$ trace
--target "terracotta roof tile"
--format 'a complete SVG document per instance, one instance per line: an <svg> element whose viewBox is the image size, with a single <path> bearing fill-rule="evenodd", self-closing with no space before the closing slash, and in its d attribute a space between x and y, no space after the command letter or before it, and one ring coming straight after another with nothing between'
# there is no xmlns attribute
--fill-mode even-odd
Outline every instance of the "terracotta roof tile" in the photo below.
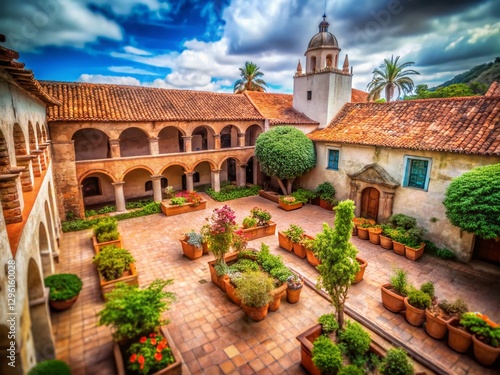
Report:
<svg viewBox="0 0 500 375"><path fill-rule="evenodd" d="M496 81L492 83L485 95L486 96L500 96L500 83L497 81Z"/></svg>
<svg viewBox="0 0 500 375"><path fill-rule="evenodd" d="M352 92L351 102L354 103L364 102L368 102L368 93L361 90L355 89L354 88L351 90Z"/></svg>
<svg viewBox="0 0 500 375"><path fill-rule="evenodd" d="M262 116L247 99L244 95L216 93L184 90L171 90L139 86L131 86L66 82L40 81L44 88L54 97L62 102L62 107L48 109L48 121L176 121L180 120L195 121L259 120L263 120Z"/></svg>
<svg viewBox="0 0 500 375"><path fill-rule="evenodd" d="M309 136L312 140L320 142L332 142L406 149L443 151L472 154L491 155L500 155L500 97L477 96L473 97L396 101L389 103L347 103L326 128L312 132Z"/></svg>

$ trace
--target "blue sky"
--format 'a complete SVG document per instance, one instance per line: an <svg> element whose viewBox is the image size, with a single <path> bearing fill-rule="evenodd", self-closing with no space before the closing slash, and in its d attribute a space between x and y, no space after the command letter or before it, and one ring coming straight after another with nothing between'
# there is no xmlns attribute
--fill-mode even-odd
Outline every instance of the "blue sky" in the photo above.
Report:
<svg viewBox="0 0 500 375"><path fill-rule="evenodd" d="M353 86L364 90L372 75L372 71L393 54L403 61L415 61L414 68L422 74L414 77L416 83L438 84L478 64L491 61L500 54L500 2L496 0L405 0L342 0L330 1L306 0L218 0L214 1L128 0L7 0L0 16L0 32L8 37L6 46L20 52L20 58L39 80L79 81L153 86L157 87L230 92L245 61L252 61L261 67L271 92L292 92L293 76L299 58L305 67L304 54L308 41L317 31L322 14L326 11L331 32L336 36L342 49L339 61L347 54L354 69Z"/></svg>

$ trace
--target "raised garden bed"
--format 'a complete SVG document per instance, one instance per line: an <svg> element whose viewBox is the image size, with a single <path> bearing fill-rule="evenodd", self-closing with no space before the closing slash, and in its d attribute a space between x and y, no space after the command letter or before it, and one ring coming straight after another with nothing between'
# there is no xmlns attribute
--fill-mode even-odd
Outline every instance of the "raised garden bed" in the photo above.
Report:
<svg viewBox="0 0 500 375"><path fill-rule="evenodd" d="M278 225L274 222L270 221L268 225L264 226L259 226L243 229L241 229L243 233L246 236L247 240L251 240L267 236L274 235L275 235L276 229L276 225Z"/></svg>
<svg viewBox="0 0 500 375"><path fill-rule="evenodd" d="M162 201L160 206L163 213L167 216L172 216L206 209L206 205L207 201L202 199L199 203L188 203L181 205L170 205L168 201Z"/></svg>

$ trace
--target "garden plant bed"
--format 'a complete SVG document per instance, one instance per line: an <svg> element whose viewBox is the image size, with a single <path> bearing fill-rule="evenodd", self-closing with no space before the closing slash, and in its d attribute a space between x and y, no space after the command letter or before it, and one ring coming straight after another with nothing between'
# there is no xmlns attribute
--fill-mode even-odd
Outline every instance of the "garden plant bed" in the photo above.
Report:
<svg viewBox="0 0 500 375"><path fill-rule="evenodd" d="M202 199L199 203L188 203L181 205L170 205L168 201L161 201L161 209L163 213L167 216L172 216L206 209L206 205L207 201Z"/></svg>
<svg viewBox="0 0 500 375"><path fill-rule="evenodd" d="M92 241L94 249L96 254L98 254L101 249L106 246L113 245L119 248L123 247L122 246L122 241L121 236L116 240L99 243L97 240L96 236L92 236Z"/></svg>
<svg viewBox="0 0 500 375"><path fill-rule="evenodd" d="M101 293L105 301L106 299L105 294L109 293L115 288L117 283L121 282L130 285L139 285L138 278L137 270L136 269L135 264L132 263L129 270L123 273L122 277L107 282L98 270Z"/></svg>
<svg viewBox="0 0 500 375"><path fill-rule="evenodd" d="M259 226L243 229L241 229L243 233L246 237L248 241L267 236L274 235L276 231L276 226L278 225L274 222L270 221L268 225L263 226Z"/></svg>

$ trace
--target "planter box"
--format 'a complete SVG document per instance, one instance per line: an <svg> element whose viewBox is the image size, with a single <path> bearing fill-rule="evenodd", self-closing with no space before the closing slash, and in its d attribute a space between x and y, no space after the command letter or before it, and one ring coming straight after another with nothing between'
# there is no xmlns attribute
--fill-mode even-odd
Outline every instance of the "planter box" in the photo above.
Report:
<svg viewBox="0 0 500 375"><path fill-rule="evenodd" d="M94 249L96 254L98 254L101 249L106 246L113 245L119 248L122 248L122 240L121 235L117 240L104 242L98 244L96 236L92 236L92 240Z"/></svg>
<svg viewBox="0 0 500 375"><path fill-rule="evenodd" d="M280 199L279 203L279 207L286 211L290 211L301 208L303 204L304 203L300 202L292 204L287 204L283 202Z"/></svg>
<svg viewBox="0 0 500 375"><path fill-rule="evenodd" d="M391 250L393 247L393 242L391 238L381 235L380 236L380 246L384 248L384 249Z"/></svg>
<svg viewBox="0 0 500 375"><path fill-rule="evenodd" d="M165 326L162 326L160 329L161 333L167 340L168 345L173 355L175 362L163 369L151 374L152 375L178 375L182 374L182 357L174 342ZM114 343L113 349L114 357L118 375L126 375L126 368L124 359L122 353L118 344Z"/></svg>
<svg viewBox="0 0 500 375"><path fill-rule="evenodd" d="M327 210L332 211L333 209L333 205L328 202L328 201L321 199L320 200L320 207Z"/></svg>
<svg viewBox="0 0 500 375"><path fill-rule="evenodd" d="M265 226L260 226L244 229L242 229L243 234L244 233L248 240L251 240L267 236L274 235L275 235L276 229L276 223L271 221L270 220L269 225Z"/></svg>
<svg viewBox="0 0 500 375"><path fill-rule="evenodd" d="M320 264L320 261L316 256L312 250L306 249L306 254L307 260L311 266L316 267Z"/></svg>
<svg viewBox="0 0 500 375"><path fill-rule="evenodd" d="M229 278L228 277L227 275L218 276L215 270L216 259L212 261L208 262L211 277L211 281L216 285L222 290L226 293L226 283L225 279ZM228 262L239 259L238 258L238 253L229 253L231 254L226 254L225 259L226 262Z"/></svg>
<svg viewBox="0 0 500 375"><path fill-rule="evenodd" d="M108 299L104 296L113 290L118 282L122 282L131 285L139 285L138 279L138 275L136 269L135 264L131 263L129 271L124 272L123 276L117 279L109 281L105 280L99 271L98 271L100 282L101 293L105 301Z"/></svg>
<svg viewBox="0 0 500 375"><path fill-rule="evenodd" d="M411 247L405 246L405 254L406 258L411 259L409 260L415 261L419 259L424 253L425 243L422 242L420 247L416 249Z"/></svg>
<svg viewBox="0 0 500 375"><path fill-rule="evenodd" d="M191 203L182 205L183 206L177 205L168 205L169 201L161 201L161 209L163 213L167 216L172 216L201 210L205 210L207 201L202 199L199 204L195 204Z"/></svg>
<svg viewBox="0 0 500 375"><path fill-rule="evenodd" d="M405 245L401 243L397 242L393 240L393 250L396 254L405 256Z"/></svg>
<svg viewBox="0 0 500 375"><path fill-rule="evenodd" d="M282 248L290 252L293 250L293 244L289 238L280 231L278 232L279 246Z"/></svg>
<svg viewBox="0 0 500 375"><path fill-rule="evenodd" d="M298 243L293 243L293 250L294 254L300 258L304 258L307 256L306 249L302 244ZM311 236L306 234L301 235L310 239L314 239L315 238Z"/></svg>
<svg viewBox="0 0 500 375"><path fill-rule="evenodd" d="M192 260L199 258L203 255L204 252L203 247L199 247L191 244L183 240L180 240L181 245L183 253L185 256Z"/></svg>

